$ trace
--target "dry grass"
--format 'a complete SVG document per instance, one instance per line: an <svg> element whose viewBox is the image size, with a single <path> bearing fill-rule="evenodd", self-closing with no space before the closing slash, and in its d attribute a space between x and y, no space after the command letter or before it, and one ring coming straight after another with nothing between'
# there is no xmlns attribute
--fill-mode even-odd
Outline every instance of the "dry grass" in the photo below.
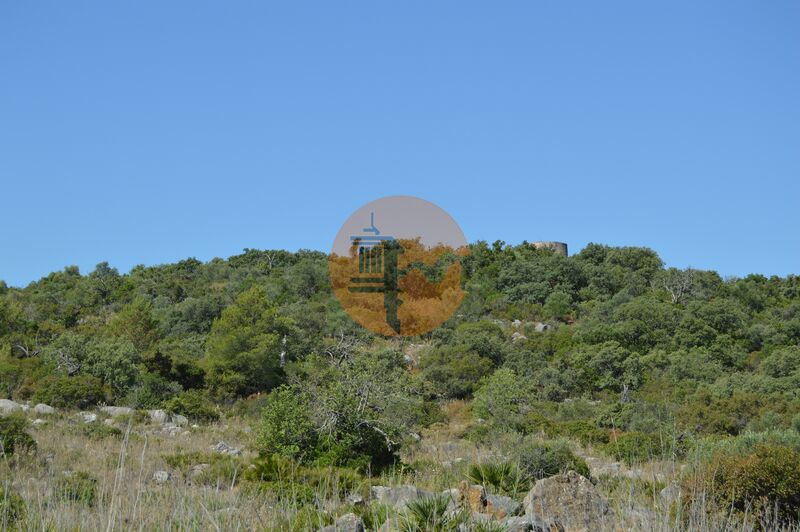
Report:
<svg viewBox="0 0 800 532"><path fill-rule="evenodd" d="M27 502L27 517L19 526L26 530L313 530L331 522L334 517L352 509L339 496L335 485L317 492L315 500L304 504L289 500L278 500L273 494L252 489L254 484L240 481L252 455L248 455L249 435L244 420L233 418L211 425L187 429L183 434L172 436L159 433L157 424L118 422L123 434L95 438L84 433L86 426L72 415L50 417L46 424L30 428L39 450L31 455L16 455L0 460L0 484L14 488ZM674 462L647 462L624 468L590 449L575 449L589 461L599 489L607 496L615 515L619 517L617 530L670 530L727 531L778 530L768 518L760 520L709 507L702 493L693 494L689 507L663 500L659 493L665 486L678 481L687 466ZM469 464L498 458L502 442L487 448L460 438L469 421L467 405L456 401L445 408L450 422L427 428L418 444L404 450L403 460L413 466L410 471L389 473L366 481L366 489L371 484L393 485L410 484L435 492L455 486L465 478ZM187 468L169 464L167 457L186 453L194 459L214 459L209 448L221 440L245 451L245 457L229 460L231 466L203 479L187 478ZM54 486L69 471L84 471L97 479L95 504L60 499ZM153 480L154 471L170 471L173 479L161 485Z"/></svg>

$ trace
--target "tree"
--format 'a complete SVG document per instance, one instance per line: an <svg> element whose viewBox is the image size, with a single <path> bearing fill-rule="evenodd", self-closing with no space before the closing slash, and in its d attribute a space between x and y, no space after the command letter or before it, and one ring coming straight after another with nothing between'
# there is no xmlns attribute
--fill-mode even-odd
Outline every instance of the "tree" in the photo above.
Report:
<svg viewBox="0 0 800 532"><path fill-rule="evenodd" d="M546 316L554 319L565 320L568 316L572 308L572 299L569 294L561 291L553 291L547 298L542 310Z"/></svg>
<svg viewBox="0 0 800 532"><path fill-rule="evenodd" d="M256 446L260 454L265 455L277 454L294 459L306 457L311 457L316 449L317 438L316 429L311 419L308 398L300 389L282 386L272 391L269 395L262 410L260 423L256 431Z"/></svg>
<svg viewBox="0 0 800 532"><path fill-rule="evenodd" d="M224 310L219 319L215 321L207 341L206 364L208 371L208 383L219 397L239 397L257 392L268 391L282 383L285 377L282 365L291 356L289 340L296 335L293 321L280 315L276 306L269 301L263 288L257 286L241 294L234 304Z"/></svg>
<svg viewBox="0 0 800 532"><path fill-rule="evenodd" d="M114 316L109 324L109 330L115 335L128 339L139 352L144 352L153 346L160 336L158 323L153 314L152 303L144 297L137 297Z"/></svg>

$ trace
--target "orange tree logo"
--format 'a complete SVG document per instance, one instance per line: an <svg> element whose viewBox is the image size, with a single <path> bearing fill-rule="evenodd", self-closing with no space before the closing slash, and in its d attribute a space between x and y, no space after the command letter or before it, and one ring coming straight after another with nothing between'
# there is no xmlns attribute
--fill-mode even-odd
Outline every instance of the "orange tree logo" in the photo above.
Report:
<svg viewBox="0 0 800 532"><path fill-rule="evenodd" d="M329 266L334 295L353 319L373 332L388 336L413 336L432 330L447 320L459 306L462 300L460 257L468 254L468 247L463 233L454 220L443 210L430 202L412 196L390 196L367 203L350 216L337 234L330 257Z"/></svg>

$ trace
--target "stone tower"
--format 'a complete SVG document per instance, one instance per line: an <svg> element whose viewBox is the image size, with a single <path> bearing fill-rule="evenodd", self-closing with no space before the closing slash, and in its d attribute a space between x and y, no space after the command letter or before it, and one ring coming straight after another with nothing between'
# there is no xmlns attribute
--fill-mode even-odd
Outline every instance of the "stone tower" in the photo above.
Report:
<svg viewBox="0 0 800 532"><path fill-rule="evenodd" d="M548 249L552 251L556 254L564 256L568 256L568 248L567 244L562 242L548 241L538 241L536 242L532 242L532 245L537 249Z"/></svg>

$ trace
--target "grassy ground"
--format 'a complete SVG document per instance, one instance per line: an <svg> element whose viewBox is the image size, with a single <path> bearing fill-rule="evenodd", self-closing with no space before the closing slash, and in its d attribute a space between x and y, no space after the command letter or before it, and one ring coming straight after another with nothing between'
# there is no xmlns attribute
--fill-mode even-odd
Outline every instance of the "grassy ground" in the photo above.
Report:
<svg viewBox="0 0 800 532"><path fill-rule="evenodd" d="M140 419L116 419L112 429L101 418L94 424L85 424L72 413L46 417L46 423L29 428L38 445L37 453L13 455L0 460L0 484L15 489L27 503L26 518L18 523L21 529L42 530L312 530L331 522L336 516L355 509L345 498L347 490L367 494L371 485L412 484L435 493L454 486L465 479L469 465L502 458L503 441L491 446L479 446L461 437L470 422L465 403L454 402L446 407L448 422L435 425L423 432L419 444L404 450L403 459L412 469L360 480L353 490L333 471L329 479L316 483L314 497L278 496L270 489L257 489L258 483L243 480L254 456L248 449L250 438L247 420L232 417L215 424L185 428L177 435L163 434L159 426ZM574 446L577 453L586 458L599 487L621 519L619 530L754 530L762 526L752 520L735 518L723 512L707 513L700 495L687 511L664 502L658 493L681 475L685 465L672 462L648 462L626 467L588 448ZM209 449L220 441L244 450L241 457L228 457ZM368 524L379 522L379 508L360 510ZM160 484L153 478L155 471L168 471L172 478ZM94 497L86 496L81 490L87 483L94 486ZM289 487L303 494L303 486ZM203 469L192 467L203 463L210 464ZM89 480L79 480L84 472Z"/></svg>

